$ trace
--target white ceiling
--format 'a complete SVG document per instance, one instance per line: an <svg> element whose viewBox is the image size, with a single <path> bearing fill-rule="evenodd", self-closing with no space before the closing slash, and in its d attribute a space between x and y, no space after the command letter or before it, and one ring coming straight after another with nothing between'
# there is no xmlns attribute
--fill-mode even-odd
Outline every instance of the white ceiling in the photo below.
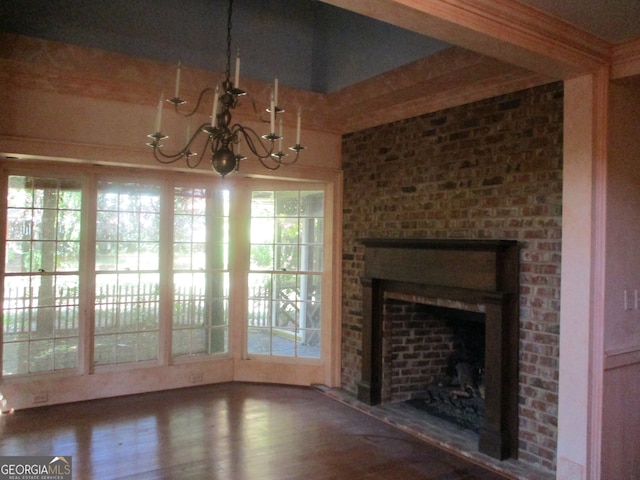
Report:
<svg viewBox="0 0 640 480"><path fill-rule="evenodd" d="M640 0L518 0L522 3L527 4L568 22L605 40L613 43L617 43L640 36Z"/></svg>

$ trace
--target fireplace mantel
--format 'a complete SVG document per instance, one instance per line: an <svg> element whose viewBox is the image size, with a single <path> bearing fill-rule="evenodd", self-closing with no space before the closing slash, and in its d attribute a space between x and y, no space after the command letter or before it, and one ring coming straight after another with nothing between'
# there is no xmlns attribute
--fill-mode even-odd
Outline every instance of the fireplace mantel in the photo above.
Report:
<svg viewBox="0 0 640 480"><path fill-rule="evenodd" d="M519 248L516 241L502 240L380 239L369 238L360 240L365 246L365 274L363 279L362 377L358 387L358 399L371 405L380 403L382 383L383 300L386 292L406 294L421 298L423 302L447 301L481 305L485 314L485 418L479 440L479 451L498 459L517 457L518 397L519 288Z"/></svg>

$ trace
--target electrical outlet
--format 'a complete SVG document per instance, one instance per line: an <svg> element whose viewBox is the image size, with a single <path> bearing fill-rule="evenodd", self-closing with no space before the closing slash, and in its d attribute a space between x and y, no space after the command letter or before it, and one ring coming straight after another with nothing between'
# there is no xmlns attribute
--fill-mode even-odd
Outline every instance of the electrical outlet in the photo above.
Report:
<svg viewBox="0 0 640 480"><path fill-rule="evenodd" d="M190 376L191 383L201 383L203 380L203 373L201 372L192 372Z"/></svg>
<svg viewBox="0 0 640 480"><path fill-rule="evenodd" d="M48 401L48 392L44 391L46 392L40 392L33 394L32 401L33 405L34 404L44 403Z"/></svg>

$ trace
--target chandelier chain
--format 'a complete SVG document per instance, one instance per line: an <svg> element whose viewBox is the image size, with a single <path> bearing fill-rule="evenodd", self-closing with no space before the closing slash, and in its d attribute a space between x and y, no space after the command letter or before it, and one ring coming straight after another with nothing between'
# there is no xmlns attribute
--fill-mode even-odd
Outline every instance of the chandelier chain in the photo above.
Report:
<svg viewBox="0 0 640 480"><path fill-rule="evenodd" d="M186 144L175 153L167 153L163 151L161 142L169 137L161 132L163 100L161 95L156 116L155 132L148 135L151 140L147 145L152 148L155 159L162 164L172 164L184 157L188 168L197 168L208 149L211 153L211 167L223 177L233 171L238 171L240 163L246 157L240 153L241 144L247 147L266 169L275 170L282 166L296 163L301 151L305 149L300 143L300 109L298 109L295 144L288 149L294 153L289 161L284 158L289 154L282 151L282 119L279 124L279 133L276 135L275 118L285 111L277 105L278 82L276 77L272 91L270 106L266 110L270 115L269 121L263 120L257 109L253 98L249 97L258 120L270 124L269 134L260 135L250 127L237 123L232 124L232 110L237 107L238 98L248 94L239 88L240 56L236 57L234 84L231 80L232 14L234 0L229 0L227 23L226 53L227 57L225 77L220 91L219 86L206 88L201 91L195 106L191 112L180 112L179 107L187 102L179 97L181 66L179 62L176 77L175 96L166 100L172 104L176 113L185 117L192 117L199 109L205 96L214 93L211 121L203 124L192 135L188 127ZM205 137L201 155L190 150L198 137Z"/></svg>
<svg viewBox="0 0 640 480"><path fill-rule="evenodd" d="M226 53L227 57L226 70L226 81L229 81L230 77L231 69L231 58L232 28L232 12L233 0L230 0L229 3L228 13L227 28L227 49Z"/></svg>

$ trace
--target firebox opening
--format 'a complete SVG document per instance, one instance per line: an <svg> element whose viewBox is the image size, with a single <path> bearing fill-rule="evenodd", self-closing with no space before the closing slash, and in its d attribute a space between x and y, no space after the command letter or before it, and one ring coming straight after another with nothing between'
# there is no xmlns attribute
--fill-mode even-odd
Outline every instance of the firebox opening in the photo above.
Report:
<svg viewBox="0 0 640 480"><path fill-rule="evenodd" d="M388 395L383 394L383 401L404 402L418 410L454 423L464 428L479 432L484 422L485 406L484 402L485 392L484 378L485 360L485 314L478 312L399 301L387 298L384 307L386 323L390 331L390 378Z"/></svg>

